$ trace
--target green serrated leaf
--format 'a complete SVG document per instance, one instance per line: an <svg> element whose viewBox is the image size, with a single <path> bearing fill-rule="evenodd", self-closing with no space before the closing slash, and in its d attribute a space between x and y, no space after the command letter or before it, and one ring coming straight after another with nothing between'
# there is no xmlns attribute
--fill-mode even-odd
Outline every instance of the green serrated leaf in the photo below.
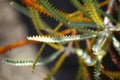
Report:
<svg viewBox="0 0 120 80"><path fill-rule="evenodd" d="M94 37L98 36L97 35L97 33L90 33L88 34L76 35L62 36L55 36L57 37L53 36L39 36L27 37L28 40L32 40L37 41L49 43L58 43L71 41L82 40Z"/></svg>
<svg viewBox="0 0 120 80"><path fill-rule="evenodd" d="M3 62L6 64L8 64L18 66L32 66L34 61L33 59L15 59L9 58L5 58ZM37 61L35 65L44 65L49 63L56 59L61 53L63 50L59 50L61 51L57 51L50 56L46 58L41 59L43 58L41 58Z"/></svg>
<svg viewBox="0 0 120 80"><path fill-rule="evenodd" d="M77 0L71 0L71 3L79 10L87 17L89 18L90 17L88 13L87 13L83 7L83 5Z"/></svg>
<svg viewBox="0 0 120 80"><path fill-rule="evenodd" d="M105 51L103 50L102 49L107 39L106 37L106 33L108 32L104 31L102 32L98 35L98 38L96 42L93 46L93 48L92 46L93 54L102 58L105 54Z"/></svg>
<svg viewBox="0 0 120 80"><path fill-rule="evenodd" d="M97 61L94 74L95 78L95 80L101 80L101 76L100 78L101 72L101 62L103 61L98 60Z"/></svg>
<svg viewBox="0 0 120 80"><path fill-rule="evenodd" d="M75 22L72 21L68 22L68 25L72 28L78 29L79 27L79 29L82 28L89 28L102 29L100 26L94 23L88 22Z"/></svg>
<svg viewBox="0 0 120 80"><path fill-rule="evenodd" d="M62 17L61 16L59 12L56 10L58 9L56 9L50 4L48 0L40 0L38 1L42 4L40 5L43 5L45 9L49 11L53 16L55 19L65 24L67 24L67 21Z"/></svg>
<svg viewBox="0 0 120 80"><path fill-rule="evenodd" d="M100 16L100 13L99 15L96 9L95 4L92 0L83 0L83 1L87 6L88 12L92 20L98 25L102 27L104 26L102 20Z"/></svg>

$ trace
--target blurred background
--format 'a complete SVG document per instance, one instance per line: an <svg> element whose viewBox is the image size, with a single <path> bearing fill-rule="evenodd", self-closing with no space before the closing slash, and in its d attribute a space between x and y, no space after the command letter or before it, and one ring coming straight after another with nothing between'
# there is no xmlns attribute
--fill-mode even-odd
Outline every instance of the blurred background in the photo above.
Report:
<svg viewBox="0 0 120 80"><path fill-rule="evenodd" d="M3 64L2 62L5 57L16 58L21 58L25 59L27 58L31 58L33 59L36 52L37 54L37 50L35 46L33 45L25 45L27 46L23 46L9 51L4 54L0 55L0 80L43 80L43 79L46 75L47 69L43 66L37 66L33 74L31 71L32 71L32 67L31 66L27 67L18 67L10 65ZM29 31L28 28L22 19L20 13L18 12L9 5L10 1L8 0L0 0L0 46L2 46L12 43L22 40L25 40L28 35Z"/></svg>

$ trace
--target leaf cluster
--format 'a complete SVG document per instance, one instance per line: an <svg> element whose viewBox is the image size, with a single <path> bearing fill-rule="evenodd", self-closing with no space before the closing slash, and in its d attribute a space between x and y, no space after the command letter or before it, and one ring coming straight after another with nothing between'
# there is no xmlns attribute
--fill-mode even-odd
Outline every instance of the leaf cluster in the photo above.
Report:
<svg viewBox="0 0 120 80"><path fill-rule="evenodd" d="M76 11L69 13L61 10L57 8L48 0L21 0L25 6L23 6L13 1L9 4L27 16L31 19L38 34L37 36L34 35L26 38L28 41L41 42L43 43L34 60L28 59L22 59L18 60L16 59L6 58L3 63L19 66L23 66L32 65L33 71L36 65L44 65L58 58L59 56L59 58L55 65L51 70L47 77L46 76L45 80L51 80L51 79L55 74L58 70L64 61L68 56L73 55L72 53L78 57L79 65L79 69L77 75L76 80L80 80L80 79L84 80L91 79L90 74L88 70L88 66L92 66L95 68L94 73L93 71L95 80L102 80L101 78L101 74L104 74L112 80L116 79L120 79L120 72L103 71L104 66L102 65L103 60L108 53L111 55L111 58L117 67L120 69L120 62L115 62L118 61L118 60L115 53L110 49L111 45L113 45L116 50L118 55L120 56L120 43L115 34L116 33L120 36L119 32L120 30L120 3L119 1L111 0L105 0L100 2L100 0L81 0L83 1L75 0L69 0L69 1L76 9ZM44 59L40 58L42 53L44 49L47 44L51 47L57 50L48 57ZM58 21L58 25L54 28L49 25L42 17L42 15L43 15L52 19L56 20L57 23ZM83 39L85 41L84 45L86 46L84 50L80 44L80 43ZM112 15L112 10L115 10L117 14L118 19ZM61 31L59 30L63 27L65 27L65 29ZM115 3L117 7L117 9L114 9ZM47 35L43 33L43 31L47 33ZM6 47L2 48L0 49L6 49ZM102 10L106 7L108 7L104 10Z"/></svg>

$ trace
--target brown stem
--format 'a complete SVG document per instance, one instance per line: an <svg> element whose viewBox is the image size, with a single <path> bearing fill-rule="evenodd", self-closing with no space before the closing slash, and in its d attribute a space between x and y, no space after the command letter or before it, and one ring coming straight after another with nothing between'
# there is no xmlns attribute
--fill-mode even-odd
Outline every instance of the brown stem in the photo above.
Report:
<svg viewBox="0 0 120 80"><path fill-rule="evenodd" d="M18 47L28 44L34 43L38 43L38 41L27 40L23 40L18 42L17 42L6 45L7 46L0 47L0 54L3 54L8 51L17 47Z"/></svg>
<svg viewBox="0 0 120 80"><path fill-rule="evenodd" d="M116 55L114 54L110 46L109 49L110 50L108 50L113 62L114 62L119 69L120 69L120 62Z"/></svg>

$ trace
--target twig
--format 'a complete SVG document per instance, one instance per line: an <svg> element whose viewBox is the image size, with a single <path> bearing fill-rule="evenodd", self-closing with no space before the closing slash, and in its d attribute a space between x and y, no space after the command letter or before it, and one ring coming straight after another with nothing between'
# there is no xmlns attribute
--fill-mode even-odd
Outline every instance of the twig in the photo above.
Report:
<svg viewBox="0 0 120 80"><path fill-rule="evenodd" d="M5 52L15 48L29 44L34 43L38 43L38 41L27 40L24 40L14 43L1 47L0 48L0 54L3 54Z"/></svg>
<svg viewBox="0 0 120 80"><path fill-rule="evenodd" d="M115 26L113 25L108 17L105 17L104 20L104 26L105 24L107 28L110 28ZM112 12L114 2L116 1L114 0L110 0L106 13L109 14Z"/></svg>

